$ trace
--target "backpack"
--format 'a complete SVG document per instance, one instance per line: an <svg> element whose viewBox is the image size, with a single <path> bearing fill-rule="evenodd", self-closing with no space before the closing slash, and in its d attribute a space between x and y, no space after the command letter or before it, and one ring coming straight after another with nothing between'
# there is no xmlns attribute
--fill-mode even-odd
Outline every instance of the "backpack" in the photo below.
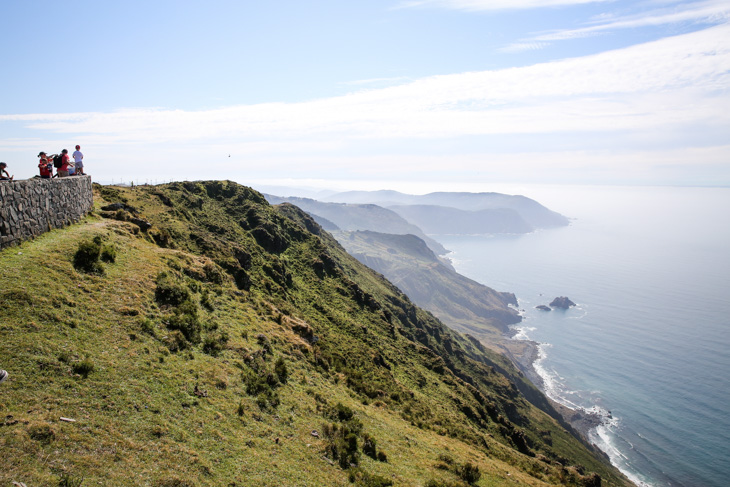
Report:
<svg viewBox="0 0 730 487"><path fill-rule="evenodd" d="M59 168L63 166L63 162L62 155L55 155L53 159L53 165L55 168Z"/></svg>

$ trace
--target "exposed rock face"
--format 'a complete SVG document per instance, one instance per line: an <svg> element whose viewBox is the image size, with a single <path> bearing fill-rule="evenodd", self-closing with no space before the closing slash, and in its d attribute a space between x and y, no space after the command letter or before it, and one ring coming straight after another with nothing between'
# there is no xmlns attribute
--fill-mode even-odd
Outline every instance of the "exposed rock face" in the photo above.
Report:
<svg viewBox="0 0 730 487"><path fill-rule="evenodd" d="M44 179L36 178L24 181L0 182L0 248L11 246L55 228L60 228L77 221L91 210L93 201L91 177L85 175L64 178Z"/></svg>
<svg viewBox="0 0 730 487"><path fill-rule="evenodd" d="M576 303L575 303L567 297L561 296L562 297L557 297L550 303L550 307L554 308L567 309L571 307L576 306Z"/></svg>
<svg viewBox="0 0 730 487"><path fill-rule="evenodd" d="M551 308L545 305L539 305L535 308L544 311L551 311Z"/></svg>

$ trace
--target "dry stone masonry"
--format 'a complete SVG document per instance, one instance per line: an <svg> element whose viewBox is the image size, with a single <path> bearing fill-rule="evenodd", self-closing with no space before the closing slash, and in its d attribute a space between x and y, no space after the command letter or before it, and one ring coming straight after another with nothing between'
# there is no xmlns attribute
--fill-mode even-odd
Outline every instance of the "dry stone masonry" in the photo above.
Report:
<svg viewBox="0 0 730 487"><path fill-rule="evenodd" d="M65 178L43 179L35 178L30 180L9 182L5 181L0 182L0 248L11 246L55 228L60 228L79 220L91 210L93 202L91 176L74 176Z"/></svg>

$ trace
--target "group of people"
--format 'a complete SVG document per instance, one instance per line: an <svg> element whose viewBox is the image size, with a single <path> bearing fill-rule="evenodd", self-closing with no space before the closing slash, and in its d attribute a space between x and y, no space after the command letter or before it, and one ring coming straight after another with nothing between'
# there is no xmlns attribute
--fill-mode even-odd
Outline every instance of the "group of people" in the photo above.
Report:
<svg viewBox="0 0 730 487"><path fill-rule="evenodd" d="M76 144L76 151L72 154L73 160L72 162L66 149L63 149L60 154L49 155L45 152L41 152L37 155L40 159L39 163L40 177L47 179L54 177L66 177L76 175L84 175L83 155L80 150L80 146ZM54 167L56 170L56 175L53 174Z"/></svg>
<svg viewBox="0 0 730 487"><path fill-rule="evenodd" d="M68 150L63 149L60 154L53 154L49 155L45 152L41 152L36 156L40 158L38 166L40 173L40 178L48 179L56 177L64 177L78 175L85 175L83 159L83 154L80 150L80 145L76 145L76 151L72 154L73 160L68 156ZM0 181L13 181L14 177L7 172L7 163L0 161ZM55 167L56 174L53 173Z"/></svg>

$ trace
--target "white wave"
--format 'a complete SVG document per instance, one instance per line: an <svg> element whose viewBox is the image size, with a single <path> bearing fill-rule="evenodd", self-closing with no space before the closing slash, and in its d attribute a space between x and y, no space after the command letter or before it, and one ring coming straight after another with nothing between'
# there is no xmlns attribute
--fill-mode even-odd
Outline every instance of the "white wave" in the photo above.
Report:
<svg viewBox="0 0 730 487"><path fill-rule="evenodd" d="M619 449L615 444L616 432L618 421L613 424L607 424L599 426L590 433L590 441L607 454L612 464L616 467L632 482L639 487L654 487L654 485L648 482L629 468L630 463L628 459ZM629 443L630 446L633 450L633 445Z"/></svg>
<svg viewBox="0 0 730 487"><path fill-rule="evenodd" d="M517 326L513 325L509 326L510 330L514 332L512 339L517 340L530 340L528 333L536 330L536 327L522 326Z"/></svg>

